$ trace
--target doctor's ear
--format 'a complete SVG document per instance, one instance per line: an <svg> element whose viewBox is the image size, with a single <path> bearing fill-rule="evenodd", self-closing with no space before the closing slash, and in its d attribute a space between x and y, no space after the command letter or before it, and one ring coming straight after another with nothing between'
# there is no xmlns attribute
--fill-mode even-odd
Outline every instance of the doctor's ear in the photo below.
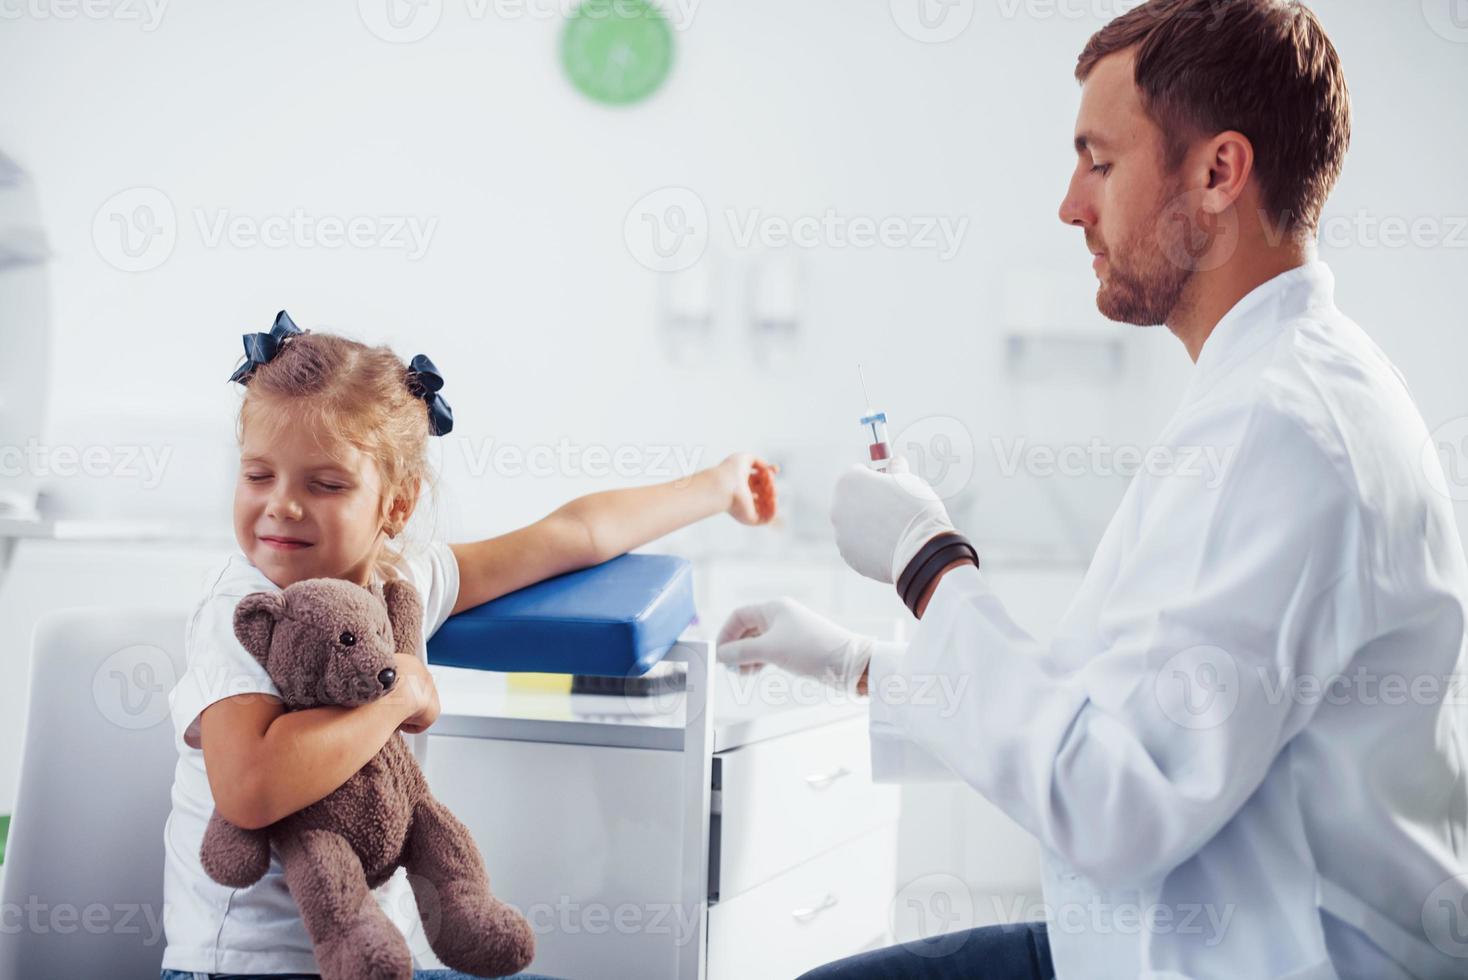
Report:
<svg viewBox="0 0 1468 980"><path fill-rule="evenodd" d="M1221 213L1237 203L1244 194L1250 178L1254 175L1254 150L1248 137L1236 131L1225 131L1214 136L1206 145L1206 155L1199 165L1207 170L1201 204L1205 209L1214 213Z"/></svg>

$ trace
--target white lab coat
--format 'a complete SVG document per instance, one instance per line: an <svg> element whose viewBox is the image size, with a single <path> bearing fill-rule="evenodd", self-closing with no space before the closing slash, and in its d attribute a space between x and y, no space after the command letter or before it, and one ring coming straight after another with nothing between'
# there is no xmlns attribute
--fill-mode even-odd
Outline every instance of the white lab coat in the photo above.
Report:
<svg viewBox="0 0 1468 980"><path fill-rule="evenodd" d="M1437 455L1404 381L1375 344L1333 306L1333 274L1314 261L1260 285L1224 316L1204 345L1181 404L1158 440L1178 465L1142 468L1133 479L1051 644L1041 645L1013 622L978 570L965 566L942 579L908 647L880 643L870 667L873 770L878 781L956 775L1037 837L1044 851L1045 911L1059 978L1468 977L1468 734L1461 688L1468 572ZM1190 447L1210 449L1226 466L1194 473ZM942 677L968 679L956 702L933 695Z"/></svg>

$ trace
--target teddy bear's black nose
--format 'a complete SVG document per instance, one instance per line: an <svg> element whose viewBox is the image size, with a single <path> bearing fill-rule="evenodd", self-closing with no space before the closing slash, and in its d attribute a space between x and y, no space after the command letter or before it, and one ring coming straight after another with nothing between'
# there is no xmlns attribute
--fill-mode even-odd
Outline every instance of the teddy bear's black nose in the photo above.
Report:
<svg viewBox="0 0 1468 980"><path fill-rule="evenodd" d="M396 678L396 673L394 669L390 668L386 668L379 672L377 676L379 681L384 689L391 688Z"/></svg>

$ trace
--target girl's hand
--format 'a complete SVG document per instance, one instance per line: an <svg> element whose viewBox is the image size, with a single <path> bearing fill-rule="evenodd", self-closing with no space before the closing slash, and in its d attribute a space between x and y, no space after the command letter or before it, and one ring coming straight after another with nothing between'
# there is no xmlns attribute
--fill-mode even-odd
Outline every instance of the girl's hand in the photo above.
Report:
<svg viewBox="0 0 1468 980"><path fill-rule="evenodd" d="M777 510L777 498L774 480L778 467L748 453L736 453L723 460L718 467L723 483L729 490L731 500L726 512L743 525L763 525L773 520Z"/></svg>
<svg viewBox="0 0 1468 980"><path fill-rule="evenodd" d="M389 696L402 697L405 717L398 727L401 731L411 734L421 733L437 720L441 709L435 683L425 664L414 655L394 654L397 677L393 690Z"/></svg>

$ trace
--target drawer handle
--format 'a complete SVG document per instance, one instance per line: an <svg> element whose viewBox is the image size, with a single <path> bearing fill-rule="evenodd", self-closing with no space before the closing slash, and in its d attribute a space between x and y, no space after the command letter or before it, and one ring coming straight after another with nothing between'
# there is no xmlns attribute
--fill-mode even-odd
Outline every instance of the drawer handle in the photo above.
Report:
<svg viewBox="0 0 1468 980"><path fill-rule="evenodd" d="M852 774L850 770L842 766L833 771L826 773L817 773L806 775L805 780L812 789L821 790L826 788L841 778Z"/></svg>
<svg viewBox="0 0 1468 980"><path fill-rule="evenodd" d="M815 907L792 910L792 917L799 922L808 922L821 912L836 905L838 900L834 894L826 893L821 902Z"/></svg>

